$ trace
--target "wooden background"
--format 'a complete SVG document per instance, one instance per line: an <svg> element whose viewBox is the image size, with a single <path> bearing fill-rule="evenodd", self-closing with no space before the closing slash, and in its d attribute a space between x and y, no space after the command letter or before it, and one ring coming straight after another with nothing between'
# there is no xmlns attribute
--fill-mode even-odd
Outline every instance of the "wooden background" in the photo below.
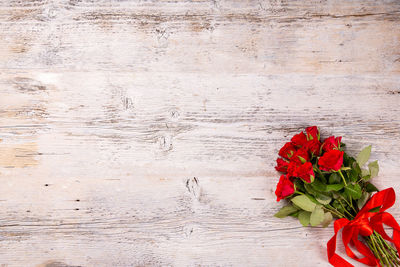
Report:
<svg viewBox="0 0 400 267"><path fill-rule="evenodd" d="M334 228L304 228L294 219L279 220L271 216L283 205L275 202L274 191L278 175L273 168L278 150L291 135L310 125L320 125L323 136L342 134L351 154L369 144L373 145L372 159L380 160L381 172L375 183L381 188L393 186L400 195L400 1L342 0L331 1L241 0L232 1L214 0L179 1L3 0L0 4L0 154L0 266L70 267L75 266L329 266L324 249ZM399 203L390 211L400 220Z"/></svg>

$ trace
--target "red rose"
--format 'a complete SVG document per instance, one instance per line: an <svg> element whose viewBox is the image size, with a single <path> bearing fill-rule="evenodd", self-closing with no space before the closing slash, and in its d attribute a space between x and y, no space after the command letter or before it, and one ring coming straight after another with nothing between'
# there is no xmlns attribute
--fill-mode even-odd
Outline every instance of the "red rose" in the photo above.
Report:
<svg viewBox="0 0 400 267"><path fill-rule="evenodd" d="M288 142L280 149L279 154L281 157L289 159L293 155L296 150L296 149L292 143L290 142Z"/></svg>
<svg viewBox="0 0 400 267"><path fill-rule="evenodd" d="M287 170L287 168L289 164L287 161L281 158L277 158L277 166L275 166L275 169L280 172L286 172Z"/></svg>
<svg viewBox="0 0 400 267"><path fill-rule="evenodd" d="M315 138L308 141L307 142L305 145L306 148L312 153L317 156L320 154L320 150L321 144L318 139Z"/></svg>
<svg viewBox="0 0 400 267"><path fill-rule="evenodd" d="M289 163L287 170L287 176L288 178L297 177L297 167L299 164L295 162L294 163L293 161Z"/></svg>
<svg viewBox="0 0 400 267"><path fill-rule="evenodd" d="M335 150L329 150L331 151L326 152L319 158L318 163L320 169L326 171L338 171L341 167L343 163L343 156L344 152L343 151Z"/></svg>
<svg viewBox="0 0 400 267"><path fill-rule="evenodd" d="M310 183L314 180L315 175L314 174L313 167L310 161L303 164L298 164L295 162L291 162L288 167L287 170L287 177L291 178L292 177L296 177L300 178L305 181L305 182Z"/></svg>
<svg viewBox="0 0 400 267"><path fill-rule="evenodd" d="M339 148L341 141L342 137L337 137L331 136L327 138L326 138L323 144L323 150L328 151L335 149L339 149Z"/></svg>
<svg viewBox="0 0 400 267"><path fill-rule="evenodd" d="M277 201L279 201L293 194L295 190L294 188L294 184L284 175L282 175L277 185L277 187L275 191L275 193L277 197Z"/></svg>
<svg viewBox="0 0 400 267"><path fill-rule="evenodd" d="M298 146L302 146L307 142L307 138L305 134L302 132L300 132L300 133L293 136L291 140L294 145Z"/></svg>
<svg viewBox="0 0 400 267"><path fill-rule="evenodd" d="M298 177L304 180L305 182L310 183L313 181L315 176L314 175L313 167L311 163L312 162L307 162L303 164L298 166L296 172L297 170L297 177Z"/></svg>
<svg viewBox="0 0 400 267"><path fill-rule="evenodd" d="M314 140L314 139L318 140L321 138L319 138L320 136L318 128L315 126L310 126L312 127L307 127L306 129L307 139L310 140Z"/></svg>
<svg viewBox="0 0 400 267"><path fill-rule="evenodd" d="M291 158L290 161L297 162L295 163L301 164L305 162L310 160L309 157L308 150L305 148L301 148L296 151L295 152Z"/></svg>

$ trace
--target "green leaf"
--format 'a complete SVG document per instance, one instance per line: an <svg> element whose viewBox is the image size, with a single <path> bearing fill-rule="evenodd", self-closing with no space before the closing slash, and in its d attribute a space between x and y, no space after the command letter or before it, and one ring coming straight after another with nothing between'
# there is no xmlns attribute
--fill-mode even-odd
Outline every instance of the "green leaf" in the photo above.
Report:
<svg viewBox="0 0 400 267"><path fill-rule="evenodd" d="M321 206L317 204L314 210L311 214L310 218L310 222L311 226L316 226L320 224L324 219L324 212Z"/></svg>
<svg viewBox="0 0 400 267"><path fill-rule="evenodd" d="M298 156L297 156L301 162L301 163L305 164L303 163L306 163L306 159L302 158L304 157Z"/></svg>
<svg viewBox="0 0 400 267"><path fill-rule="evenodd" d="M310 198L305 195L299 195L301 196L297 196L291 199L292 202L303 210L311 212L315 209L316 204L312 201L311 202Z"/></svg>
<svg viewBox="0 0 400 267"><path fill-rule="evenodd" d="M370 178L373 178L377 176L379 171L379 166L378 161L374 161L370 163L369 162L368 166L370 173Z"/></svg>
<svg viewBox="0 0 400 267"><path fill-rule="evenodd" d="M320 180L320 182L324 183L322 184L327 184L327 181L325 175L321 174L323 175L319 175L318 177Z"/></svg>
<svg viewBox="0 0 400 267"><path fill-rule="evenodd" d="M311 213L306 211L301 211L298 216L298 218L300 222L303 226L308 226L310 222L310 219Z"/></svg>
<svg viewBox="0 0 400 267"><path fill-rule="evenodd" d="M356 159L356 160L360 167L364 165L368 160L370 156L372 145L365 147L358 155Z"/></svg>
<svg viewBox="0 0 400 267"><path fill-rule="evenodd" d="M351 166L352 162L356 161L355 160L355 159L349 156L348 156L346 152L344 152L343 157L343 165L346 166Z"/></svg>
<svg viewBox="0 0 400 267"><path fill-rule="evenodd" d="M331 184L326 186L326 191L337 191L341 190L344 186L343 184Z"/></svg>
<svg viewBox="0 0 400 267"><path fill-rule="evenodd" d="M358 181L359 177L360 176L362 171L361 170L360 166L359 165L355 160L352 164L352 169L350 171L351 180L354 181Z"/></svg>
<svg viewBox="0 0 400 267"><path fill-rule="evenodd" d="M314 190L321 192L325 192L326 190L326 185L321 182L317 180L316 180L310 185L312 186Z"/></svg>
<svg viewBox="0 0 400 267"><path fill-rule="evenodd" d="M337 210L342 213L344 212L344 210L342 206L338 200L334 200L331 205Z"/></svg>
<svg viewBox="0 0 400 267"><path fill-rule="evenodd" d="M336 208L336 209L340 207L340 203L336 200L334 200L331 205L335 208Z"/></svg>
<svg viewBox="0 0 400 267"><path fill-rule="evenodd" d="M312 184L305 183L304 186L305 189L308 194L312 195L316 195L317 193L313 188L311 185Z"/></svg>
<svg viewBox="0 0 400 267"><path fill-rule="evenodd" d="M366 169L362 169L361 171L361 175L363 180L367 181L371 178L370 171Z"/></svg>
<svg viewBox="0 0 400 267"><path fill-rule="evenodd" d="M327 227L332 221L333 220L333 216L332 216L331 212L327 212L324 214L324 218L321 224L323 227Z"/></svg>
<svg viewBox="0 0 400 267"><path fill-rule="evenodd" d="M305 191L304 186L304 184L302 180L300 179L295 179L295 182L294 182L296 190L302 192L304 192Z"/></svg>
<svg viewBox="0 0 400 267"><path fill-rule="evenodd" d="M326 177L325 176L323 172L323 171L320 170L318 165L317 162L313 164L313 170L315 174L315 178L319 180L325 184L327 183Z"/></svg>
<svg viewBox="0 0 400 267"><path fill-rule="evenodd" d="M370 171L366 169L361 169L361 176L363 177L369 175L370 175Z"/></svg>
<svg viewBox="0 0 400 267"><path fill-rule="evenodd" d="M332 184L336 184L341 182L341 178L338 173L334 172L336 173L332 173L329 178L329 183Z"/></svg>
<svg viewBox="0 0 400 267"><path fill-rule="evenodd" d="M362 178L366 181L367 181L372 177L369 175L365 176Z"/></svg>
<svg viewBox="0 0 400 267"><path fill-rule="evenodd" d="M379 212L379 211L381 207L382 206L377 206L379 207L375 207L369 210L368 212Z"/></svg>
<svg viewBox="0 0 400 267"><path fill-rule="evenodd" d="M316 200L314 196L310 195L307 195L308 198L315 204L319 204L317 200Z"/></svg>
<svg viewBox="0 0 400 267"><path fill-rule="evenodd" d="M355 161L353 164L353 168L349 171L347 171L345 172L347 177L353 182L357 182L359 179L361 171L357 163Z"/></svg>
<svg viewBox="0 0 400 267"><path fill-rule="evenodd" d="M368 200L370 196L370 193L366 192L363 192L361 198L357 201L357 205L360 210L365 204Z"/></svg>
<svg viewBox="0 0 400 267"><path fill-rule="evenodd" d="M348 184L345 188L345 192L355 200L359 199L361 197L362 193L361 187L357 184Z"/></svg>
<svg viewBox="0 0 400 267"><path fill-rule="evenodd" d="M370 193L371 192L378 192L379 190L371 183L367 183L365 187L366 191Z"/></svg>
<svg viewBox="0 0 400 267"><path fill-rule="evenodd" d="M289 205L282 207L274 216L278 218L283 218L288 216L297 211L298 209L293 206L289 204Z"/></svg>
<svg viewBox="0 0 400 267"><path fill-rule="evenodd" d="M293 203L292 202L293 207L297 209L297 210L301 210L301 208L299 207Z"/></svg>
<svg viewBox="0 0 400 267"><path fill-rule="evenodd" d="M320 203L324 205L326 205L330 203L332 199L332 198L326 195L322 194L319 194L316 196L316 200Z"/></svg>

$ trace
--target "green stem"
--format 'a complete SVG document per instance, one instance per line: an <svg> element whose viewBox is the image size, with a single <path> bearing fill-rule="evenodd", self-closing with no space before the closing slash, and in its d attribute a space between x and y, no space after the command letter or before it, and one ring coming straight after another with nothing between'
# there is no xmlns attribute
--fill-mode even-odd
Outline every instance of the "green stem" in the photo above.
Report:
<svg viewBox="0 0 400 267"><path fill-rule="evenodd" d="M376 256L380 261L382 265L387 266L400 266L400 260L396 250L387 243L380 234L374 231L374 233L366 239L371 251L373 251Z"/></svg>
<svg viewBox="0 0 400 267"><path fill-rule="evenodd" d="M389 266L389 260L391 263L390 259L388 259L386 254L384 252L381 247L381 245L374 235L371 235L371 237L374 241L375 242L377 243L377 247L379 251L382 256L383 262Z"/></svg>
<svg viewBox="0 0 400 267"><path fill-rule="evenodd" d="M378 239L384 250L385 251L390 253L386 254L392 259L392 264L395 266L399 266L400 263L398 255L396 250L386 242L381 235L375 232L374 233Z"/></svg>
<svg viewBox="0 0 400 267"><path fill-rule="evenodd" d="M341 213L337 210L328 204L327 206L329 205L330 208L325 208L327 207L323 206L322 205L323 209L327 209L326 210L331 212L336 215L340 218L346 218L346 216L345 215Z"/></svg>
<svg viewBox="0 0 400 267"><path fill-rule="evenodd" d="M347 185L345 178L342 173L340 169L339 168L338 172L342 178L345 185L346 187Z"/></svg>
<svg viewBox="0 0 400 267"><path fill-rule="evenodd" d="M368 244L376 257L379 259L380 263L384 262L383 261L380 254L377 249L375 243L375 242L372 235L370 236L369 237L369 242L367 241Z"/></svg>
<svg viewBox="0 0 400 267"><path fill-rule="evenodd" d="M344 206L340 200L341 199L337 199L340 204L344 210L351 218L349 219L353 219L355 217L348 211L347 210Z"/></svg>
<svg viewBox="0 0 400 267"><path fill-rule="evenodd" d="M347 204L347 205L351 207L355 213L355 215L353 217L357 214L357 212L353 205L352 204L352 203L347 201L346 198L344 198L341 194L340 196Z"/></svg>
<svg viewBox="0 0 400 267"><path fill-rule="evenodd" d="M350 203L348 202L347 201L345 198L343 198L347 203L354 211L356 214L357 212L352 203L352 199L350 195L349 197L350 199ZM339 168L338 172L342 178L345 185L346 187L347 185L346 180L342 173L340 169Z"/></svg>

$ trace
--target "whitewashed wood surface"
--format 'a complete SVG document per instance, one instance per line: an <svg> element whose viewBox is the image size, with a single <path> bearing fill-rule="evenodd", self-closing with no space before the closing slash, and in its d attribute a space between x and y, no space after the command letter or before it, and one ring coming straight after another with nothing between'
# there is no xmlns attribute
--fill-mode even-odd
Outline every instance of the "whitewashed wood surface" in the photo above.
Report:
<svg viewBox="0 0 400 267"><path fill-rule="evenodd" d="M278 175L273 168L278 150L291 135L310 125L320 125L323 136L343 135L349 151L355 153L368 144L373 144L372 160L380 160L381 172L375 182L379 188L393 186L400 195L400 1L342 0L330 1L238 0L234 1L212 0L181 1L3 0L0 4L0 154L0 266L70 267L75 266L329 266L324 250L334 228L304 228L292 218L281 220L271 216L283 205L275 202L274 190ZM390 211L400 220L399 203Z"/></svg>

